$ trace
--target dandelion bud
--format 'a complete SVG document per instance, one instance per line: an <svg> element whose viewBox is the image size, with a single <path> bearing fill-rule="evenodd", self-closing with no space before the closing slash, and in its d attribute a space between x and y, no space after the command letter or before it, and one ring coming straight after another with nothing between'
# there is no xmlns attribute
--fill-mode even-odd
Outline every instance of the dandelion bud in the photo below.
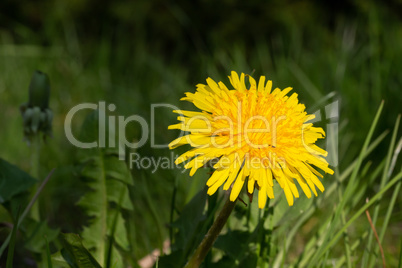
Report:
<svg viewBox="0 0 402 268"><path fill-rule="evenodd" d="M29 143L35 135L39 135L41 131L46 139L47 136L52 136L52 124L53 114L49 107L50 89L50 85L49 80L47 75L39 71L35 71L32 77L31 82L29 88L29 98L28 103L24 104L20 106L20 110L23 118L23 122L24 136Z"/></svg>
<svg viewBox="0 0 402 268"><path fill-rule="evenodd" d="M44 109L48 108L49 101L50 95L50 85L49 80L47 74L43 73L39 71L35 71L32 77L31 82L29 88L29 99L28 106L33 107L38 107L42 109Z"/></svg>

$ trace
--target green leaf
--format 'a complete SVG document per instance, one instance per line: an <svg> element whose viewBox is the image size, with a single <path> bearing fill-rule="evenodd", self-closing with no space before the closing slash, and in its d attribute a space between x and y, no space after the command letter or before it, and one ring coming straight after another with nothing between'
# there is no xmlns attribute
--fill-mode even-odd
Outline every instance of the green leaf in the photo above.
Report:
<svg viewBox="0 0 402 268"><path fill-rule="evenodd" d="M168 255L165 255L159 258L158 265L158 267L163 268L182 268L183 266L183 259L182 261L183 254L183 250L177 250Z"/></svg>
<svg viewBox="0 0 402 268"><path fill-rule="evenodd" d="M243 256L244 251L247 251L249 246L249 239L251 235L249 232L245 231L235 230L237 231L232 231L218 237L214 245L215 248L225 251L225 255L228 255L235 260L239 260L239 257Z"/></svg>
<svg viewBox="0 0 402 268"><path fill-rule="evenodd" d="M78 160L81 167L81 177L89 188L86 194L82 196L78 203L85 211L90 218L88 226L85 226L82 235L84 244L94 256L97 261L105 266L108 264L120 266L123 265L117 249L118 248L126 251L130 250L130 246L127 236L127 232L121 210L132 210L133 206L129 196L128 186L133 184L131 174L124 161L118 159L118 147L114 148L101 148L97 147L89 149L81 149L78 153ZM88 115L82 126L81 133L81 140L87 142L99 141L99 125L101 124L102 133L109 135L114 133L114 129L103 126L99 119L98 110ZM112 241L113 246L112 250L107 246L111 243L107 241ZM107 135L104 140L110 140ZM113 232L113 225L116 229ZM112 260L108 260L109 256Z"/></svg>
<svg viewBox="0 0 402 268"><path fill-rule="evenodd" d="M59 229L51 229L45 221L38 222L32 219L27 218L24 223L22 227L25 233L30 235L25 241L25 245L24 246L32 252L41 253L43 252L46 246L46 241L50 242L57 238L59 233ZM42 238L46 235L46 240Z"/></svg>
<svg viewBox="0 0 402 268"><path fill-rule="evenodd" d="M211 268L228 268L237 267L235 259L231 258L227 256L223 256L218 262L209 264L208 267Z"/></svg>
<svg viewBox="0 0 402 268"><path fill-rule="evenodd" d="M66 258L68 254L65 253L66 252L66 250L64 249L62 249L62 250L55 253L51 255L51 262L56 266L54 267L61 268L69 268L74 267L74 265L69 263L63 256L62 251L66 254L63 255L66 255ZM71 262L72 264L72 261Z"/></svg>
<svg viewBox="0 0 402 268"><path fill-rule="evenodd" d="M239 263L238 267L247 268L252 268L257 267L257 262L258 258L256 254L252 253L248 254L247 254L245 258Z"/></svg>
<svg viewBox="0 0 402 268"><path fill-rule="evenodd" d="M180 214L180 217L171 225L176 230L172 246L172 253L167 256L161 256L159 264L160 267L183 267L189 256L195 249L195 248L202 239L204 233L200 232L201 229L206 220L205 210L207 197L207 188L201 189L183 209Z"/></svg>
<svg viewBox="0 0 402 268"><path fill-rule="evenodd" d="M63 255L68 263L73 267L82 268L102 268L99 264L86 248L82 245L82 239L76 234L62 234L62 239L65 251Z"/></svg>
<svg viewBox="0 0 402 268"><path fill-rule="evenodd" d="M205 218L205 208L207 197L206 188L204 188L185 206L180 215L179 219L172 225L178 229L178 231L174 241L174 249L183 249L189 247L188 243L191 242L191 238L193 238L199 235L197 227L204 222Z"/></svg>
<svg viewBox="0 0 402 268"><path fill-rule="evenodd" d="M112 236L114 241L121 247L127 250L130 246L127 236L126 228L124 224L124 220L122 214L118 211L114 209L110 211L107 220L108 226L112 227L109 234L108 232L108 236Z"/></svg>
<svg viewBox="0 0 402 268"><path fill-rule="evenodd" d="M224 257L218 262L219 266L215 267L221 267L220 265L233 265L230 267L257 267L257 262L258 258L255 253L252 245L256 245L252 242L254 237L254 235L246 231L241 231L237 230L235 231L231 231L224 235L218 237L218 238L213 247L224 251Z"/></svg>
<svg viewBox="0 0 402 268"><path fill-rule="evenodd" d="M30 187L36 183L36 180L28 174L20 169L16 166L0 158L0 204L10 200L14 196L29 189Z"/></svg>
<svg viewBox="0 0 402 268"><path fill-rule="evenodd" d="M11 222L13 219L10 212L6 209L6 207L1 205L0 208L0 222Z"/></svg>

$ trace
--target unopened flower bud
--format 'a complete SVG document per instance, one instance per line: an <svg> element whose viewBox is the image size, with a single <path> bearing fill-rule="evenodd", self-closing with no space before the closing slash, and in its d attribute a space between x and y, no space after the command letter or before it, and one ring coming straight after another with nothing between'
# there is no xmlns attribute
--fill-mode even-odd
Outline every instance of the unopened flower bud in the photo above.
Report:
<svg viewBox="0 0 402 268"><path fill-rule="evenodd" d="M44 134L44 139L48 136L52 136L52 126L53 112L49 109L50 87L49 80L47 75L39 71L35 71L32 77L31 82L29 88L29 99L28 103L21 105L20 109L23 118L23 122L24 136L27 141L31 141L33 137L41 132Z"/></svg>
<svg viewBox="0 0 402 268"><path fill-rule="evenodd" d="M32 77L31 82L29 88L29 99L28 106L33 107L38 107L44 110L44 109L48 108L50 95L50 85L48 75L39 71L35 71Z"/></svg>

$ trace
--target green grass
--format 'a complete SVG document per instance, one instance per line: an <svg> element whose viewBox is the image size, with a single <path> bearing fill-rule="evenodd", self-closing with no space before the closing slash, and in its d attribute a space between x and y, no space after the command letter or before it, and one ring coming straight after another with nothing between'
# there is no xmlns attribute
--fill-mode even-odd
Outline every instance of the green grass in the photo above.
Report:
<svg viewBox="0 0 402 268"><path fill-rule="evenodd" d="M269 236L249 242L243 252L256 252L255 247L266 253L266 267L332 267L333 262L339 267L345 264L349 267L376 267L381 264L377 244L364 213L368 208L383 246L388 267L396 267L402 252L399 241L402 236L401 225L400 162L397 150L401 135L399 128L402 79L399 73L402 67L402 28L399 20L382 9L371 6L355 20L338 17L331 29L319 25L319 21L303 24L283 22L282 31L245 40L239 38L234 42L215 42L219 35L211 35L204 48L196 51L179 44L172 53L147 40L145 30L139 30L134 38L126 35L123 21L115 28L107 28L94 40L82 36L78 25L70 18L64 17L59 21L49 15L48 20L62 27L59 32L49 23L42 34L52 41L42 46L40 39L28 26L19 25L17 39L7 31L0 31L0 91L1 107L0 120L2 124L0 157L19 166L26 171L30 171L30 148L23 142L22 127L19 105L27 102L29 81L34 70L39 69L49 75L52 87L50 106L54 113L53 136L41 150L39 177L44 178L53 168L57 168L52 178L41 193L42 212L51 227L59 227L64 232L80 233L89 219L75 204L87 189L77 174L77 150L67 140L64 133L64 119L70 108L84 102L97 103L102 100L116 104L117 110L110 115L128 116L138 114L150 122L151 114L150 105L156 103L169 103L184 109L194 110L192 105L178 101L187 92L194 91L196 84L205 82L207 77L226 82L231 70L268 76L277 88L292 86L311 113L321 109L333 101L339 101L340 106L338 155L339 163L334 176L326 176L323 181L326 191L315 198L300 197L293 208L286 207L281 195L270 201L270 213L259 213L254 202L246 208L239 203L229 222L230 231L257 232L258 222L264 222L264 232L271 232ZM126 262L133 264L156 248L162 248L163 241L169 238L169 225L203 186L208 176L207 170L190 177L179 169L150 171L133 169L134 186L129 188L134 210L123 214L130 227L127 235L132 248ZM176 132L167 130L167 126L175 122L175 116L170 110L163 108L157 114L155 121L156 142L166 144L176 137ZM168 149L152 149L149 143L135 151L144 156L170 156ZM142 134L138 124L129 124L126 133L129 140L139 139ZM86 114L82 112L75 117L73 133L77 134ZM211 261L215 261L231 249L217 249ZM60 248L60 242L49 242L49 250L53 253ZM10 215L2 211L0 222L9 222ZM180 19L181 7L169 6ZM3 228L0 233L2 239L10 233ZM16 250L15 254L25 255L27 250ZM197 40L197 34L189 32L190 38ZM33 253L30 258L41 258ZM325 126L328 121L317 123ZM175 189L174 203L172 198Z"/></svg>

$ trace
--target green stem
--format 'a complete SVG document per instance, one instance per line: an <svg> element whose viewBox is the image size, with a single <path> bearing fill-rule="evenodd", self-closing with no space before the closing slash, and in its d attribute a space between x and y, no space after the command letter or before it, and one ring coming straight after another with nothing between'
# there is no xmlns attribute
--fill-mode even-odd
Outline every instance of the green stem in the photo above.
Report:
<svg viewBox="0 0 402 268"><path fill-rule="evenodd" d="M175 180L174 187L172 196L171 205L170 217L169 234L169 238L172 244L173 240L173 228L174 212L176 200L176 196L178 184L178 179L176 175Z"/></svg>
<svg viewBox="0 0 402 268"><path fill-rule="evenodd" d="M35 178L39 180L39 176L40 154L40 134L38 133L33 137L31 147L31 175ZM31 217L39 222L40 220L39 199L38 202L35 202L32 207L30 213ZM32 190L32 196L37 192L38 186L35 184ZM41 183L40 180L39 183Z"/></svg>
<svg viewBox="0 0 402 268"><path fill-rule="evenodd" d="M229 216L233 210L235 206L236 200L233 202L228 198L221 211L213 224L196 250L188 262L185 266L185 268L195 268L199 267L202 262L205 258L223 228L227 221Z"/></svg>

